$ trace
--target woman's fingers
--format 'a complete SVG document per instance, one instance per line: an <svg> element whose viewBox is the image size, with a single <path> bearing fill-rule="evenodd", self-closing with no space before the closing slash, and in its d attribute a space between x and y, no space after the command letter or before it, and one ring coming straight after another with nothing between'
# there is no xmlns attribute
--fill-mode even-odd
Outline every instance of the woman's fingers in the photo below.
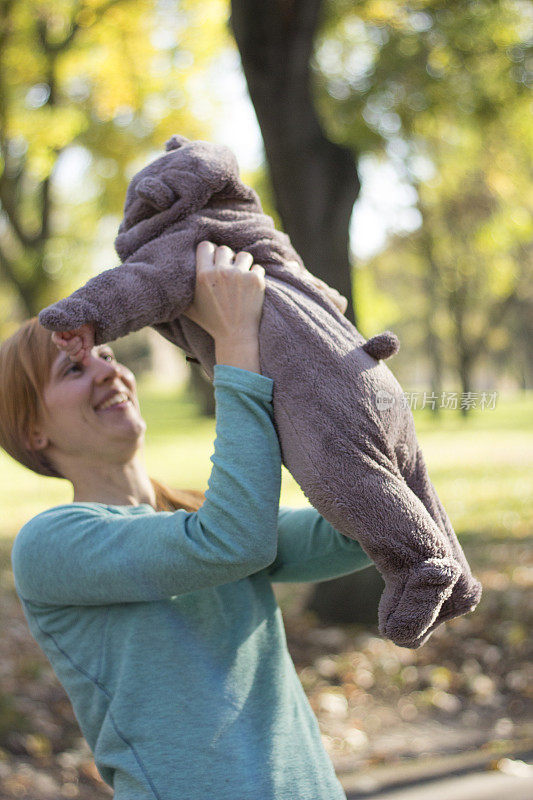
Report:
<svg viewBox="0 0 533 800"><path fill-rule="evenodd" d="M244 271L248 271L252 268L253 262L253 256L249 252L243 251L239 251L235 257L234 266Z"/></svg>
<svg viewBox="0 0 533 800"><path fill-rule="evenodd" d="M231 248L225 245L217 246L213 243L208 241L201 241L197 247L197 269L208 269L213 267L226 268L238 268L244 271L248 271L253 263L253 258L251 254L245 251L240 251L236 254Z"/></svg>
<svg viewBox="0 0 533 800"><path fill-rule="evenodd" d="M242 271L256 271L264 277L265 273L264 268L253 263L253 257L248 251L240 251L236 253L229 247L224 245L218 246L208 241L201 241L197 247L197 270L210 269L214 266L221 269L236 268ZM313 283L329 297L343 315L348 305L348 299L324 281L305 270ZM295 261L288 261L288 265L294 268L301 269L301 265Z"/></svg>
<svg viewBox="0 0 533 800"><path fill-rule="evenodd" d="M216 248L214 244L208 241L203 241L198 244L196 252L196 261L197 271L200 270L207 269L213 265L213 258Z"/></svg>
<svg viewBox="0 0 533 800"><path fill-rule="evenodd" d="M257 264L254 264L250 267L249 271L257 274L264 278L265 274L265 270L262 266Z"/></svg>
<svg viewBox="0 0 533 800"><path fill-rule="evenodd" d="M342 295L335 289L322 280L310 273L308 273L312 281L316 287L325 292L325 293L339 310L344 315L348 305L348 299Z"/></svg>
<svg viewBox="0 0 533 800"><path fill-rule="evenodd" d="M221 268L229 268L233 267L233 260L235 255L233 250L226 246L220 246L216 248L214 256L214 265Z"/></svg>
<svg viewBox="0 0 533 800"><path fill-rule="evenodd" d="M346 312L348 305L348 299L344 296L339 294L338 306L342 314Z"/></svg>

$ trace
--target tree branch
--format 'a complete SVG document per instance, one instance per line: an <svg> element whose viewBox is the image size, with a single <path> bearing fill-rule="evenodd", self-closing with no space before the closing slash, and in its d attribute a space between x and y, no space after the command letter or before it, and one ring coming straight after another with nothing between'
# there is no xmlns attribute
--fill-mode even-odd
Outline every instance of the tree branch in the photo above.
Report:
<svg viewBox="0 0 533 800"><path fill-rule="evenodd" d="M356 322L351 298L352 292L349 252L349 221L359 189L359 181L353 151L327 139L315 108L312 90L310 61L323 0L232 0L230 24L238 46L250 96L255 109L262 134L278 211L284 228L309 270L336 288L350 300L345 317Z"/></svg>
<svg viewBox="0 0 533 800"><path fill-rule="evenodd" d="M22 245L26 247L31 247L36 243L37 237L29 234L25 232L19 219L15 203L10 188L13 184L6 176L5 170L4 173L0 178L0 203L13 230Z"/></svg>
<svg viewBox="0 0 533 800"><path fill-rule="evenodd" d="M478 357L486 346L486 343L491 330L498 326L502 322L506 315L513 306L518 296L515 287L501 302L493 306L489 311L487 322L481 334L476 339L471 348L471 352L474 359Z"/></svg>
<svg viewBox="0 0 533 800"><path fill-rule="evenodd" d="M87 8L94 16L94 21L87 27L91 27L104 16L107 11L124 0L109 0L97 8L91 8L87 6L78 6L74 11L70 24L68 33L61 41L53 42L48 39L46 21L43 15L38 17L36 22L37 34L44 53L48 55L60 53L67 49L82 26L76 19L79 13L83 11Z"/></svg>
<svg viewBox="0 0 533 800"><path fill-rule="evenodd" d="M6 278L13 284L19 288L20 283L20 279L17 275L14 268L14 262L6 254L2 246L2 243L0 239L0 266Z"/></svg>

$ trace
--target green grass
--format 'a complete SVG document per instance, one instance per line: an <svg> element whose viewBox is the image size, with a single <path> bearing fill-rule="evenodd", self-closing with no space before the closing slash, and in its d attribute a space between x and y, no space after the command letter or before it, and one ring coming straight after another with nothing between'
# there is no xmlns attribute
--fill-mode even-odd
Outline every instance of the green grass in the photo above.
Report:
<svg viewBox="0 0 533 800"><path fill-rule="evenodd" d="M474 535L494 538L530 536L533 524L533 396L523 395L498 399L495 409L475 410L466 421L456 412L444 409L436 420L428 410L414 411L416 427L433 482L458 534L464 537ZM181 394L147 383L139 383L139 393L142 411L147 423L145 457L149 474L173 487L205 489L212 465L210 460L215 434L215 421L198 416L195 405ZM37 476L0 451L0 538L10 540L24 523L37 513L51 506L72 501L72 487L65 481ZM307 500L290 474L283 468L281 503L294 506L307 505Z"/></svg>
<svg viewBox="0 0 533 800"><path fill-rule="evenodd" d="M454 411L443 410L437 420L428 410L413 411L418 437L421 443L432 480L457 532L463 536L483 534L492 538L509 536L520 537L531 535L533 526L533 395L523 394L498 399L495 409L473 410L466 420Z"/></svg>

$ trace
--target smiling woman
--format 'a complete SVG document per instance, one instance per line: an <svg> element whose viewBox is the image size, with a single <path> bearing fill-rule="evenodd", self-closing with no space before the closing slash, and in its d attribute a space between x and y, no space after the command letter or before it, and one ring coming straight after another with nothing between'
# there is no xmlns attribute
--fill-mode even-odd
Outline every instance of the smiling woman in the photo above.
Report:
<svg viewBox="0 0 533 800"><path fill-rule="evenodd" d="M315 509L280 509L281 455L273 414L273 380L260 372L258 334L265 288L263 269L249 255L207 242L198 245L195 296L187 314L213 336L217 362L214 367L216 430L211 474L202 504L195 498L172 511L163 511L155 482L147 476L142 457L146 426L139 408L134 375L116 360L109 345L78 347L75 330L63 339L78 352L58 352L49 332L34 317L0 347L0 442L13 457L40 474L63 477L73 483L75 501L45 510L28 521L16 535L11 554L15 586L31 632L65 688L102 778L113 788L115 800L206 800L347 799L321 740L320 729L294 669L271 581L321 581L367 567L371 562L358 543L339 534Z"/></svg>
<svg viewBox="0 0 533 800"><path fill-rule="evenodd" d="M119 490L116 467L123 458L129 479L135 476L138 463L136 458L143 444L146 426L140 411L133 373L115 360L112 348L108 344L93 348L85 363L74 363L67 354L59 352L49 331L43 328L35 317L28 320L0 346L0 446L17 461L38 474L72 480L74 488L74 501L101 495L112 503L112 492ZM144 484L144 491L157 510L197 510L203 502L204 493L193 490L173 490L150 477ZM122 402L114 404L120 395ZM110 481L112 470L115 477Z"/></svg>

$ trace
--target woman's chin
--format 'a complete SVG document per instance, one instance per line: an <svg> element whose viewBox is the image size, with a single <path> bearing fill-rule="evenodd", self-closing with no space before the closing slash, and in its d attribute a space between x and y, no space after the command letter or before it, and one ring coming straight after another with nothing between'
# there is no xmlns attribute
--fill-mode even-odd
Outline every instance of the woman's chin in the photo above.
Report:
<svg viewBox="0 0 533 800"><path fill-rule="evenodd" d="M107 428L114 428L122 431L126 429L130 431L132 435L139 436L144 436L147 426L145 421L137 409L129 403L129 407L119 409L113 414L111 408L108 417L104 417L105 411L102 415L104 419Z"/></svg>

